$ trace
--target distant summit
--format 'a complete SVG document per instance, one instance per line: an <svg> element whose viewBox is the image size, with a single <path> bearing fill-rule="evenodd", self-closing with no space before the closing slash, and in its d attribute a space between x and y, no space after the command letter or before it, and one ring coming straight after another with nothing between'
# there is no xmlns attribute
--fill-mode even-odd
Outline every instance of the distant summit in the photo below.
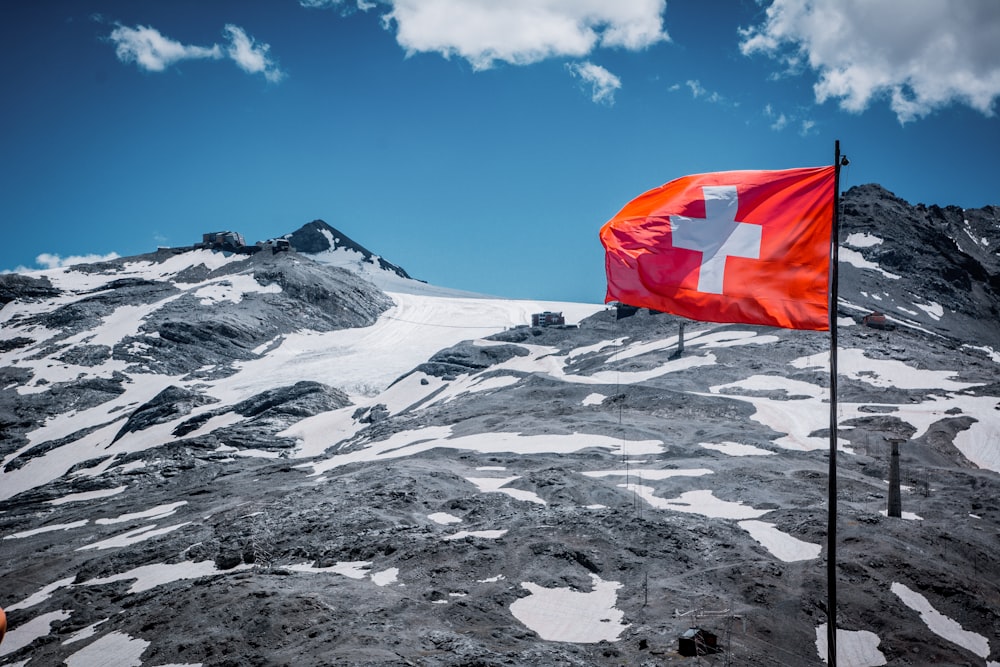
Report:
<svg viewBox="0 0 1000 667"><path fill-rule="evenodd" d="M866 184L850 188L842 197L839 286L841 299L840 308L856 316L880 310L890 321L903 326L918 326L934 332L977 344L1000 345L1000 336L996 324L1000 311L1000 207L988 206L978 209L908 203L880 185Z"/></svg>
<svg viewBox="0 0 1000 667"><path fill-rule="evenodd" d="M371 252L322 220L318 219L304 225L299 230L284 236L298 252L317 255L340 252L344 254L359 254L355 261L376 265L383 270L391 272L403 278L412 278L404 269L387 261Z"/></svg>

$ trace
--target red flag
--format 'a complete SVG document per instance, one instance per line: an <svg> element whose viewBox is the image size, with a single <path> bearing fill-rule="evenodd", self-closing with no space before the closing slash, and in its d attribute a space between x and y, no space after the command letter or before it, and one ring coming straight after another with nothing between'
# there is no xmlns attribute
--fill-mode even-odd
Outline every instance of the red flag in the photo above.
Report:
<svg viewBox="0 0 1000 667"><path fill-rule="evenodd" d="M732 171L687 176L671 181L632 200L600 230L601 240L606 249L607 300L658 310L702 321L749 323L797 329L828 330L829 271L834 200L835 166L774 171Z"/></svg>

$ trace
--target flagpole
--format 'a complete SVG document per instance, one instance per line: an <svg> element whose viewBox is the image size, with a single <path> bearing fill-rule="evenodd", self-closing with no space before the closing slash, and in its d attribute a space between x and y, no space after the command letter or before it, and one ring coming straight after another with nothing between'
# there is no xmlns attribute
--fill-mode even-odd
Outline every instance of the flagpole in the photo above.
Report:
<svg viewBox="0 0 1000 667"><path fill-rule="evenodd" d="M831 236L829 301L828 305L830 338L830 421L829 436L830 440L828 484L829 492L828 509L827 560L827 654L829 667L837 667L836 630L837 593L836 588L836 539L837 517L837 467L836 463L838 435L837 382L837 315L838 293L839 225L839 180L841 163L840 142L835 140L835 152L834 205Z"/></svg>

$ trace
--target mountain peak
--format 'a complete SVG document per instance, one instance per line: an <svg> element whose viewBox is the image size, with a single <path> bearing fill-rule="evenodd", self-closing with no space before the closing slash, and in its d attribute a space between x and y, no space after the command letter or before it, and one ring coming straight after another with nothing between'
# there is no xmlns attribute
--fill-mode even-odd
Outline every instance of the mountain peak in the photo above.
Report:
<svg viewBox="0 0 1000 667"><path fill-rule="evenodd" d="M304 225L294 232L285 236L296 250L301 253L317 255L339 251L351 252L360 254L362 262L376 264L380 268L404 278L410 278L409 274L402 268L376 255L321 219L317 219Z"/></svg>

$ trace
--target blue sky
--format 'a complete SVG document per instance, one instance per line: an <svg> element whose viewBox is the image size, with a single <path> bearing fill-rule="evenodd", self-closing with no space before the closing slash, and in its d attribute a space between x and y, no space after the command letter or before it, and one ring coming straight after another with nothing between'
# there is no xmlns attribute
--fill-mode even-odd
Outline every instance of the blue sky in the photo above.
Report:
<svg viewBox="0 0 1000 667"><path fill-rule="evenodd" d="M0 247L0 269L43 268L85 256L130 255L199 241L203 232L234 229L251 242L281 235L319 217L423 281L507 297L601 302L606 288L598 228L632 197L684 174L721 170L790 168L831 164L835 138L852 161L841 177L843 188L875 181L909 202L974 207L1000 203L1000 120L995 115L1000 85L1000 4L992 0L853 0L684 2L655 0L211 0L10 0L0 4L0 73L5 87L0 112L0 218L7 233Z"/></svg>

